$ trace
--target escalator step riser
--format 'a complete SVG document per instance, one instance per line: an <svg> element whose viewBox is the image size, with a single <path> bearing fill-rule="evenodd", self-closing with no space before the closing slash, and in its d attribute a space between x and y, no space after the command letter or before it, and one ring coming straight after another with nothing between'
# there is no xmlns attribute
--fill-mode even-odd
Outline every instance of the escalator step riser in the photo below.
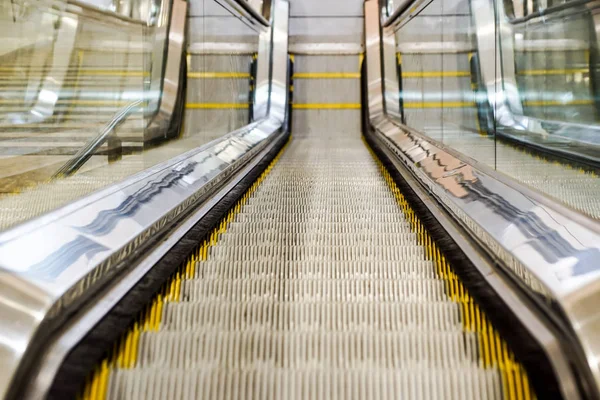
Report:
<svg viewBox="0 0 600 400"><path fill-rule="evenodd" d="M371 302L319 301L306 301L301 304L281 303L275 304L269 299L256 299L234 303L202 299L194 301L184 298L185 303L166 303L164 310L161 331L167 331L207 329L221 329L225 331L239 331L255 327L268 327L281 332L292 327L294 331L315 331L324 330L349 331L363 328L383 332L392 332L412 329L425 332L432 331L462 331L460 308L455 304L444 302L425 302L402 300L375 303Z"/></svg>
<svg viewBox="0 0 600 400"><path fill-rule="evenodd" d="M324 243L314 246L303 245L299 246L277 247L262 244L254 246L232 247L219 246L211 249L210 258L214 260L228 260L232 262L245 262L255 260L262 260L266 261L270 259L283 261L290 260L302 260L363 261L375 260L384 261L423 260L425 256L424 248L417 246L406 246L398 248L392 248L388 246L368 246L364 245L338 248L333 248Z"/></svg>
<svg viewBox="0 0 600 400"><path fill-rule="evenodd" d="M264 244L279 246L290 246L303 245L308 246L327 245L337 247L365 245L376 246L416 246L414 235L406 235L390 236L389 234L381 233L370 234L368 233L354 235L350 234L329 233L323 234L291 234L284 232L260 233L250 236L244 233L237 233L233 230L228 232L228 235L224 236L221 243L225 246L235 247Z"/></svg>
<svg viewBox="0 0 600 400"><path fill-rule="evenodd" d="M291 327L279 333L272 326L252 326L244 331L229 331L202 328L191 331L144 333L140 336L139 351L142 356L138 360L138 368L200 368L206 365L218 365L223 368L234 369L248 369L257 364L270 365L274 368L308 368L314 365L316 359L320 368L346 368L352 366L361 366L365 368L387 368L391 369L417 367L444 368L467 367L477 361L476 338L474 334L465 335L462 331L438 332L414 330L397 333L375 331L369 328L361 330L357 327L347 332L313 332L294 329L290 332Z"/></svg>
<svg viewBox="0 0 600 400"><path fill-rule="evenodd" d="M387 213L357 214L353 215L343 214L324 213L284 214L258 212L255 214L247 214L243 213L237 216L237 222L249 223L264 222L269 221L292 224L297 223L315 222L322 223L328 223L341 222L341 223L369 222L373 224L388 223L395 223L402 224L406 222L397 212L393 213Z"/></svg>
<svg viewBox="0 0 600 400"><path fill-rule="evenodd" d="M206 260L195 264L195 278L202 279L209 276L234 278L253 277L265 277L294 276L298 278L346 278L367 277L384 279L402 276L430 276L434 278L439 278L434 269L434 263L429 260L406 261L400 264L396 262L384 262L371 260L362 262L337 262L329 260L321 261L301 261L297 260L284 262L276 261L247 261L242 268L238 265L225 261Z"/></svg>
<svg viewBox="0 0 600 400"><path fill-rule="evenodd" d="M196 299L200 298L229 301L241 301L269 297L276 301L334 301L346 298L348 302L361 301L395 301L406 300L433 301L437 302L446 300L445 283L438 280L428 280L417 278L415 279L396 282L385 280L373 280L365 279L361 281L353 280L286 280L282 282L280 279L255 279L206 282L202 281L188 282L182 285L182 297L188 299Z"/></svg>
<svg viewBox="0 0 600 400"><path fill-rule="evenodd" d="M136 399L161 400L167 398L189 400L202 398L221 399L336 399L379 399L383 400L410 399L486 400L503 398L496 371L479 369L475 367L458 367L449 369L418 367L400 369L366 368L361 367L333 369L314 366L308 368L276 369L269 365L259 365L249 370L232 370L208 365L197 369L166 370L161 368L150 368L142 370L119 370L113 377L107 398L122 399L127 398Z"/></svg>
<svg viewBox="0 0 600 400"><path fill-rule="evenodd" d="M285 222L278 221L254 222L243 223L236 220L231 223L228 228L228 232L242 233L281 232L285 232L289 234L302 234L309 232L316 234L331 233L346 234L372 232L373 228L373 223L369 221L328 222L324 221L314 222L307 221L290 224ZM399 222L381 222L377 224L377 233L382 234L404 234L410 227L409 223L404 220Z"/></svg>

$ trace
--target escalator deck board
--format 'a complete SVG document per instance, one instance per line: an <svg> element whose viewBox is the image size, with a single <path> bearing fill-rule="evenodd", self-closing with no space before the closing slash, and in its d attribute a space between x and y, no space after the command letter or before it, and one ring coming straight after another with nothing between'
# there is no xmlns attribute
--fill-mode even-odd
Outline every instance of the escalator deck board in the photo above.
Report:
<svg viewBox="0 0 600 400"><path fill-rule="evenodd" d="M369 152L359 135L320 133L294 138L170 281L92 375L83 392L84 399L243 398L303 398L532 399L527 374L458 279L383 166Z"/></svg>

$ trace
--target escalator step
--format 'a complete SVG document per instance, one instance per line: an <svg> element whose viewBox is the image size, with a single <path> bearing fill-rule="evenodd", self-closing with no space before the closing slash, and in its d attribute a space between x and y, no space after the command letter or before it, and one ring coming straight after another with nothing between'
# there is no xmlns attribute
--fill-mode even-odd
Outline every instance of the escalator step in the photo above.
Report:
<svg viewBox="0 0 600 400"><path fill-rule="evenodd" d="M463 287L383 167L374 160L358 135L341 134L308 134L294 139L278 161L272 164L166 286L94 374L84 391L84 398L152 399L173 398L357 398L472 399L529 398L533 397L524 369Z"/></svg>

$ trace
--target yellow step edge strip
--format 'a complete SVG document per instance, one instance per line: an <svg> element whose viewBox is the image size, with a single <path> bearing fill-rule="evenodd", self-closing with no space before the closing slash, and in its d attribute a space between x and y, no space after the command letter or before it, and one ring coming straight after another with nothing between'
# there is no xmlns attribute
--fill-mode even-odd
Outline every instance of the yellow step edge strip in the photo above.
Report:
<svg viewBox="0 0 600 400"><path fill-rule="evenodd" d="M271 171L287 147L288 141L258 178L230 210L217 227L209 234L207 239L195 249L186 261L166 283L153 300L138 316L137 320L113 347L111 354L101 362L87 379L79 398L83 400L106 400L108 393L108 385L111 371L117 369L131 369L137 366L140 338L141 334L145 332L159 331L162 323L164 303L171 302L180 302L182 281L196 278L196 267L197 263L207 260L210 253L210 248L216 245L222 234L226 232L229 225L235 218L242 208Z"/></svg>
<svg viewBox="0 0 600 400"><path fill-rule="evenodd" d="M517 75L526 76L543 76L564 75L569 75L579 73L589 73L589 68L574 68L572 69L549 69L527 70L517 71Z"/></svg>
<svg viewBox="0 0 600 400"><path fill-rule="evenodd" d="M402 78L429 78L450 77L470 77L471 75L470 71L412 71L408 72L402 72Z"/></svg>
<svg viewBox="0 0 600 400"><path fill-rule="evenodd" d="M252 105L248 103L186 103L186 109L246 109Z"/></svg>
<svg viewBox="0 0 600 400"><path fill-rule="evenodd" d="M500 372L502 389L505 399L514 400L530 400L536 397L529 383L527 373L524 368L515 358L513 353L471 296L447 260L406 199L389 172L369 146L365 143L374 160L378 166L385 181L396 199L401 211L410 225L419 243L425 248L425 257L433 262L437 274L445 283L447 296L460 306L463 326L464 331L475 333L478 344L479 365L486 369L495 369Z"/></svg>
<svg viewBox="0 0 600 400"><path fill-rule="evenodd" d="M293 104L292 107L294 109L361 109L361 103L300 103L298 104Z"/></svg>
<svg viewBox="0 0 600 400"><path fill-rule="evenodd" d="M189 72L187 75L188 78L197 79L207 79L230 78L241 79L243 78L248 79L252 76L248 73L236 72Z"/></svg>
<svg viewBox="0 0 600 400"><path fill-rule="evenodd" d="M344 73L338 72L319 72L317 73L297 73L293 74L292 78L295 79L359 79L361 75L357 72L358 73L352 73L348 72Z"/></svg>

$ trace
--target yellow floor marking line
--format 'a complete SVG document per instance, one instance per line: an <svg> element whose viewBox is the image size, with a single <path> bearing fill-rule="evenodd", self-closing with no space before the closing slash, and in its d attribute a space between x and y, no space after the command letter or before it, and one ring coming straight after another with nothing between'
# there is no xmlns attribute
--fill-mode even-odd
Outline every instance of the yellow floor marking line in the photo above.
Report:
<svg viewBox="0 0 600 400"><path fill-rule="evenodd" d="M402 72L402 78L432 78L455 77L470 77L471 75L470 71L411 71L407 72ZM578 73L589 73L589 69L585 68L575 68L573 69L552 69L526 70L518 71L516 75L531 76L540 76L563 75L570 75Z"/></svg>
<svg viewBox="0 0 600 400"><path fill-rule="evenodd" d="M535 107L540 106L557 106L580 105L590 105L594 104L593 100L582 99L580 100L573 100L564 102L560 101L544 100L534 100L524 101L523 104L525 106Z"/></svg>
<svg viewBox="0 0 600 400"><path fill-rule="evenodd" d="M144 72L140 68L104 67L86 67L81 65L73 66L62 67L46 66L34 67L36 66L23 65L25 66L0 66L0 72L9 71L17 71L24 70L24 72L45 72L54 70L61 71L69 70L76 71L88 71L92 72L97 71L125 72ZM83 53L79 51L78 55Z"/></svg>
<svg viewBox="0 0 600 400"><path fill-rule="evenodd" d="M210 249L217 244L222 234L226 232L229 225L235 218L245 204L271 171L287 147L291 137L257 179L229 211L226 215L201 244L189 255L187 260L181 265L170 279L165 283L160 291L138 316L135 322L123 336L114 345L108 357L102 361L88 377L79 398L83 400L103 400L107 399L110 372L115 369L131 369L136 368L140 337L143 332L159 331L161 326L164 304L171 302L180 302L182 281L196 278L196 263L207 260L210 254Z"/></svg>
<svg viewBox="0 0 600 400"><path fill-rule="evenodd" d="M122 77L146 77L150 76L150 72L136 71L114 70L80 70L74 69L71 71L79 77L83 76ZM51 71L26 71L28 70L18 71L14 70L14 74L3 74L0 76L0 80L11 80L17 78L25 77L33 79L35 78L40 79L48 77L51 77ZM76 79L76 77L65 77L64 81L71 81Z"/></svg>
<svg viewBox="0 0 600 400"><path fill-rule="evenodd" d="M56 104L61 105L72 105L95 106L124 106L130 103L130 101L120 100L79 100L61 99L57 100ZM12 105L17 104L22 104L24 100L20 99L0 99L0 104L8 104Z"/></svg>
<svg viewBox="0 0 600 400"><path fill-rule="evenodd" d="M236 72L188 72L187 77L194 79L212 79L225 78L246 79L250 79L250 73Z"/></svg>
<svg viewBox="0 0 600 400"><path fill-rule="evenodd" d="M442 108L457 108L476 107L476 102L454 101L449 101L447 102L404 102L403 104L405 109L419 109Z"/></svg>
<svg viewBox="0 0 600 400"><path fill-rule="evenodd" d="M187 109L246 109L252 105L248 103L187 103L186 106Z"/></svg>
<svg viewBox="0 0 600 400"><path fill-rule="evenodd" d="M294 109L361 109L361 103L300 103L298 104L293 104L292 107Z"/></svg>
<svg viewBox="0 0 600 400"><path fill-rule="evenodd" d="M402 78L430 78L451 77L470 77L471 75L470 71L412 71L408 72L402 72Z"/></svg>
<svg viewBox="0 0 600 400"><path fill-rule="evenodd" d="M80 75L87 76L108 76L131 77L146 77L150 76L150 72L136 71L125 71L103 70L84 70L79 72Z"/></svg>
<svg viewBox="0 0 600 400"><path fill-rule="evenodd" d="M517 71L517 75L530 76L541 76L562 75L570 75L578 73L589 73L589 68L574 68L572 69L547 69L527 70Z"/></svg>
<svg viewBox="0 0 600 400"><path fill-rule="evenodd" d="M76 82L78 79L82 84L91 85L95 87L106 87L108 88L112 86L127 87L137 90L142 90L143 84L142 80L135 78L127 77L127 80L122 80L125 79L117 76L107 76L100 79L88 77L78 77L71 77L63 79L63 82L68 83ZM0 77L0 86L17 86L22 87L29 84L33 80L38 80L46 79L46 77L33 77L29 76L23 77Z"/></svg>
<svg viewBox="0 0 600 400"><path fill-rule="evenodd" d="M356 72L357 73L349 72L318 72L316 73L297 73L293 74L292 78L295 79L360 79L360 73Z"/></svg>
<svg viewBox="0 0 600 400"><path fill-rule="evenodd" d="M425 249L425 257L433 262L438 276L443 279L446 285L446 295L460 306L464 331L476 333L478 339L479 351L479 365L484 368L499 370L502 377L502 386L504 398L510 400L530 400L536 397L529 385L527 373L524 368L516 359L512 352L475 301L470 295L453 269L402 193L388 171L367 143L365 144L379 168L388 186L394 195L401 210L417 236L418 241Z"/></svg>
<svg viewBox="0 0 600 400"><path fill-rule="evenodd" d="M405 109L413 109L452 108L461 108L476 107L476 102L460 101L449 101L447 102L404 102L403 105ZM530 101L524 101L522 105L531 107L546 106L554 106L577 105L590 105L594 104L593 100L575 100L564 102L556 101L532 100Z"/></svg>

